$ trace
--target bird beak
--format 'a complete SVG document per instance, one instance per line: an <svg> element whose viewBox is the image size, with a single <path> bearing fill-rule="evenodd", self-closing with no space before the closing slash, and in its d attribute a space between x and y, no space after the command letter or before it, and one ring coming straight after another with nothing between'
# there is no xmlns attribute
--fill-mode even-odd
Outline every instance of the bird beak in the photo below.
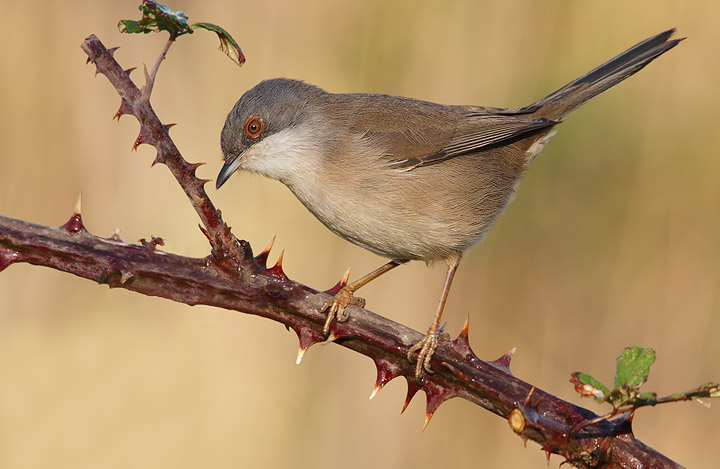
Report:
<svg viewBox="0 0 720 469"><path fill-rule="evenodd" d="M216 189L219 189L240 166L244 162L245 158L244 159L245 152L242 153L227 160L223 166L217 178Z"/></svg>

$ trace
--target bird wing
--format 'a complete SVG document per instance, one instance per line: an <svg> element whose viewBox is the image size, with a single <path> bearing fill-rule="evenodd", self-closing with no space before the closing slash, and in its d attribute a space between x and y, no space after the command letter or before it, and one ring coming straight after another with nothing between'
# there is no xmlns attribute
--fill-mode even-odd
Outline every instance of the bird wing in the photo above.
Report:
<svg viewBox="0 0 720 469"><path fill-rule="evenodd" d="M556 125L559 121L542 118L532 119L534 118L518 117L515 112L499 113L490 113L486 111L470 113L464 116L455 133L444 147L438 151L426 155L400 159L391 160L389 164L391 168L408 171L421 166L425 166L442 162L461 155L477 152L527 134Z"/></svg>

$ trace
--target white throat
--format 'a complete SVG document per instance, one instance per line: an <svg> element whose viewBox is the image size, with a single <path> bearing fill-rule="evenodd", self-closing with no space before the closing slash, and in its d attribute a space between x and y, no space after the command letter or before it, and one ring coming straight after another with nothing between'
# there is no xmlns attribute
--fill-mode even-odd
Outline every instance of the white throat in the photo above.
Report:
<svg viewBox="0 0 720 469"><path fill-rule="evenodd" d="M294 126L282 130L266 138L249 148L244 155L245 160L241 167L245 170L278 180L292 188L294 181L298 178L317 174L322 161L322 148L310 126Z"/></svg>

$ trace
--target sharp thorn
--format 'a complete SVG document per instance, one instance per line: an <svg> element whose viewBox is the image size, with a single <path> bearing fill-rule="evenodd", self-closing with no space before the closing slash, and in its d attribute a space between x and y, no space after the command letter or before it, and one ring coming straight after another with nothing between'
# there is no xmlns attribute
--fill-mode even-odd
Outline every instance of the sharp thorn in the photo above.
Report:
<svg viewBox="0 0 720 469"><path fill-rule="evenodd" d="M109 239L120 242L122 242L122 240L120 234L120 229L118 228L114 228L116 229L113 229L108 238Z"/></svg>
<svg viewBox="0 0 720 469"><path fill-rule="evenodd" d="M324 345L326 345L332 343L336 340L337 340L337 337L335 336L333 331L330 331L327 337L324 341L319 344Z"/></svg>
<svg viewBox="0 0 720 469"><path fill-rule="evenodd" d="M198 222L198 226L200 230L206 238L210 241L212 241L212 240L208 232L205 227L204 227L199 223Z"/></svg>
<svg viewBox="0 0 720 469"><path fill-rule="evenodd" d="M275 268L280 269L282 272L282 264L285 250L283 249L280 254L278 258L274 267Z"/></svg>
<svg viewBox="0 0 720 469"><path fill-rule="evenodd" d="M82 192L80 192L78 197L76 205L74 210L73 215L78 216L82 215L81 214L82 200Z"/></svg>
<svg viewBox="0 0 720 469"><path fill-rule="evenodd" d="M71 233L75 233L83 231L87 231L84 226L82 220L81 212L82 196L82 192L80 192L73 214L70 218L61 228L63 228L67 231Z"/></svg>
<svg viewBox="0 0 720 469"><path fill-rule="evenodd" d="M276 239L276 235L273 235L273 236L270 242L263 251L263 253L269 254L271 250L274 245Z"/></svg>
<svg viewBox="0 0 720 469"><path fill-rule="evenodd" d="M130 279L135 276L130 272L126 271L123 271L121 274L120 284L124 284Z"/></svg>
<svg viewBox="0 0 720 469"><path fill-rule="evenodd" d="M421 431L424 432L428 425L433 415L433 413L427 412L425 418Z"/></svg>
<svg viewBox="0 0 720 469"><path fill-rule="evenodd" d="M524 405L527 406L531 403L532 397L536 388L534 387L536 386L532 386L526 397L524 401Z"/></svg>
<svg viewBox="0 0 720 469"><path fill-rule="evenodd" d="M277 236L273 236L268 246L259 253L255 258L257 263L263 267L266 267L266 264L268 256L274 244L276 237Z"/></svg>
<svg viewBox="0 0 720 469"><path fill-rule="evenodd" d="M372 400L377 394L381 388L380 386L375 385L372 391L370 397L369 395L369 400Z"/></svg>
<svg viewBox="0 0 720 469"><path fill-rule="evenodd" d="M460 335L468 336L469 328L469 313L466 317L466 319L463 327L461 331Z"/></svg>
<svg viewBox="0 0 720 469"><path fill-rule="evenodd" d="M301 364L302 360L307 349L299 348L296 360L296 364L299 365Z"/></svg>
<svg viewBox="0 0 720 469"><path fill-rule="evenodd" d="M107 49L108 54L112 57L114 57L114 53L119 49L119 46L115 46L117 47L112 47Z"/></svg>
<svg viewBox="0 0 720 469"><path fill-rule="evenodd" d="M283 280L287 280L287 277L283 270L283 266L282 266L284 255L284 249L280 254L279 258L274 266L266 270L267 273L278 279Z"/></svg>
<svg viewBox="0 0 720 469"><path fill-rule="evenodd" d="M137 67L132 67L125 70L126 75L130 76L130 75L133 71L137 69Z"/></svg>
<svg viewBox="0 0 720 469"><path fill-rule="evenodd" d="M414 396L420 388L414 381L407 379L408 387L406 398L402 409L401 414L406 410Z"/></svg>
<svg viewBox="0 0 720 469"><path fill-rule="evenodd" d="M351 269L351 267L348 267L340 282L340 283L342 287L346 286L349 280Z"/></svg>

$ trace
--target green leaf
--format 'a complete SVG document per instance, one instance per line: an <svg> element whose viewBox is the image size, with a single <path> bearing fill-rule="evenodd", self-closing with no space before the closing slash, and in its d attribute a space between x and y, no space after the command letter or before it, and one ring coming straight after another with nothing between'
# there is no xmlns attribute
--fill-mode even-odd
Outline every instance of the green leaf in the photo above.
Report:
<svg viewBox="0 0 720 469"><path fill-rule="evenodd" d="M168 31L173 39L181 35L194 32L188 24L188 17L184 12L180 11L175 12L164 5L153 0L144 0L139 8L142 13L142 17L139 21L129 20L122 20L118 23L118 27L121 33L146 33L164 31Z"/></svg>
<svg viewBox="0 0 720 469"><path fill-rule="evenodd" d="M571 375L571 381L575 386L575 390L583 397L591 397L601 402L605 400L606 396L610 394L610 390L600 382L590 375L580 372L576 372Z"/></svg>
<svg viewBox="0 0 720 469"><path fill-rule="evenodd" d="M656 358L655 353L652 349L639 347L626 347L617 359L617 365L614 383L616 389L625 386L635 389L637 389L645 383L648 377L650 367L654 362Z"/></svg>
<svg viewBox="0 0 720 469"><path fill-rule="evenodd" d="M118 25L121 32L126 33L146 33L151 31L145 30L141 24L137 21L131 20L121 20Z"/></svg>
<svg viewBox="0 0 720 469"><path fill-rule="evenodd" d="M210 23L206 23L196 23L191 26L193 29L198 28L205 29L216 33L220 41L219 50L223 51L225 54L239 66L241 66L245 61L245 57L238 44L227 31L219 26Z"/></svg>

